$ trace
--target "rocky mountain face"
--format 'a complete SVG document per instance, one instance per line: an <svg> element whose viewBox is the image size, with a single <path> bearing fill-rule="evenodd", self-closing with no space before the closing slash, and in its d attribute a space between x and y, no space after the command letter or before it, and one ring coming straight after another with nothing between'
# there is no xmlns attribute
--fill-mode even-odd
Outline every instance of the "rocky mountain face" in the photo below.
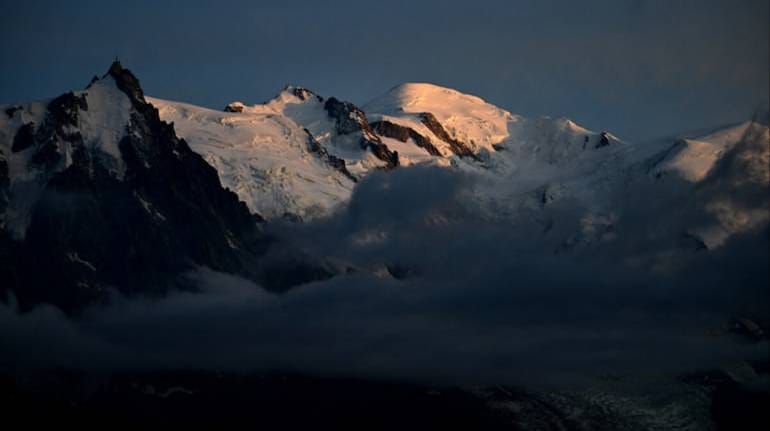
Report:
<svg viewBox="0 0 770 431"><path fill-rule="evenodd" d="M386 120L383 120L372 123L373 130L382 137L394 139L405 144L410 140L418 147L424 150L432 156L440 157L441 153L431 141L430 139L418 133L414 129Z"/></svg>
<svg viewBox="0 0 770 431"><path fill-rule="evenodd" d="M157 109L147 102L136 77L116 62L102 78L94 80L84 91L70 92L49 101L6 108L1 122L0 149L3 154L0 165L2 228L0 232L0 273L3 277L3 288L12 291L22 308L47 301L70 311L88 301L104 299L111 288L127 294L137 292L159 294L176 285L179 273L196 265L204 265L224 271L249 275L263 242L258 225L259 220L234 193L222 187L216 171L175 134L173 126L160 120Z"/></svg>
<svg viewBox="0 0 770 431"><path fill-rule="evenodd" d="M337 135L343 137L360 135L359 140L359 146L363 149L369 150L374 155L385 163L385 168L390 169L397 167L399 162L397 152L390 151L387 146L383 144L379 136L375 134L364 113L364 112L351 103L347 102L342 102L333 97L324 102L324 108L335 124L335 130Z"/></svg>

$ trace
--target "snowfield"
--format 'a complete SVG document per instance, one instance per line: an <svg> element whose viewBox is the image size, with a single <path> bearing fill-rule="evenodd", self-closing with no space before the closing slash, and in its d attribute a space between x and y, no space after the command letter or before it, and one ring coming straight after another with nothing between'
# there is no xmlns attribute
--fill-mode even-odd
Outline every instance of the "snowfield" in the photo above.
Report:
<svg viewBox="0 0 770 431"><path fill-rule="evenodd" d="M350 175L359 180L374 170L383 168L384 163L360 146L361 135L368 136L366 129L358 135L342 134L324 106L324 98L304 88L288 86L268 103L252 105L234 101L222 112L179 102L148 98L159 110L163 120L174 123L177 133L218 170L223 184L236 192L251 210L269 219L288 215L305 219L327 214L349 198L354 182L307 149L307 133L311 135L328 154L343 160ZM397 152L400 166L432 165L497 176L526 178L521 185L532 188L542 185L557 174L563 175L578 174L566 165L589 165L583 170L596 168L597 162L618 152L623 143L612 135L591 132L568 120L543 118L528 120L487 103L478 97L430 84L407 83L397 87L366 105L365 118L353 120L374 126L375 135L389 150ZM389 122L411 132L409 137L399 139L377 131L380 122ZM432 115L439 123L430 125L423 118L426 113ZM414 140L424 140L436 149L432 152ZM468 154L457 154L458 145L467 145Z"/></svg>
<svg viewBox="0 0 770 431"><path fill-rule="evenodd" d="M731 126L706 135L690 139L683 139L677 143L659 169L657 173L666 173L673 172L678 174L683 178L691 182L698 182L704 179L721 157L738 143L753 123L745 122L735 126Z"/></svg>
<svg viewBox="0 0 770 431"><path fill-rule="evenodd" d="M158 108L162 119L173 123L179 136L185 139L193 150L201 154L218 172L223 185L237 193L240 199L248 205L251 211L270 219L293 215L307 220L328 213L336 206L348 199L355 183L308 149L309 136L298 123L269 107L252 108L240 113L222 112L187 104L152 98L146 99Z"/></svg>

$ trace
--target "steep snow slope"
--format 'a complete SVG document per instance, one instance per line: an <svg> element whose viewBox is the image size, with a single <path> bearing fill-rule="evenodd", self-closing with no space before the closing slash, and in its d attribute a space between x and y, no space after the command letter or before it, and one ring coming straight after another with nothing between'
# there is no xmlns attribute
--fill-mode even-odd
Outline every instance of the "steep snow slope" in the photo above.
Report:
<svg viewBox="0 0 770 431"><path fill-rule="evenodd" d="M738 142L753 122L745 122L737 125L724 128L706 135L689 139L683 139L675 143L668 151L665 158L657 167L656 174L660 176L667 173L674 173L691 182L701 181L711 170L717 161Z"/></svg>
<svg viewBox="0 0 770 431"><path fill-rule="evenodd" d="M0 220L0 227L6 226L15 238L23 237L31 215L31 211L47 181L56 173L68 168L73 162L73 153L81 142L99 161L101 165L121 180L125 172L125 165L118 144L126 134L133 110L129 97L117 87L115 80L110 74L101 79L93 81L86 90L69 93L56 99L11 106L0 107L6 113L0 116L0 153L7 159L11 198L6 212ZM36 138L44 141L42 148L35 148L34 142ZM57 129L54 123L67 119L66 124ZM71 105L78 107L77 113Z"/></svg>
<svg viewBox="0 0 770 431"><path fill-rule="evenodd" d="M638 212L637 204L659 209L650 220L650 228L656 226L672 240L678 236L689 239L679 243L688 248L713 249L721 247L734 235L758 229L770 223L770 133L768 126L752 121L719 129L702 136L634 145L619 141L607 133L608 144L600 146L603 134L593 135L567 120L543 120L543 135L533 134L533 140L509 137L494 155L490 169L477 171L482 179L475 186L472 197L492 220L503 222L524 218L538 221L547 229L551 222L542 210L560 201L567 201L572 208L582 208L579 230L564 244L568 248L587 245L624 235L614 226L619 213ZM539 146L548 149L553 157L545 157L542 151L532 151ZM585 146L579 141L581 136L589 136ZM538 124L533 120L525 120L521 124Z"/></svg>
<svg viewBox="0 0 770 431"><path fill-rule="evenodd" d="M567 165L577 161L588 159L602 159L611 153L629 151L628 146L613 135L607 132L596 132L588 130L565 118L553 119L545 117L534 119L523 119L510 125L509 129L510 135L497 147L508 152L506 159L511 167L518 168L530 164Z"/></svg>
<svg viewBox="0 0 770 431"><path fill-rule="evenodd" d="M248 106L240 102L234 102L225 109L246 114L270 113L284 116L307 130L333 156L345 160L347 168L353 175L360 178L374 169L394 167L399 162L382 142L379 136L374 134L363 111L348 102L342 102L334 98L325 99L302 87L287 86L275 97L266 103Z"/></svg>
<svg viewBox="0 0 770 431"><path fill-rule="evenodd" d="M306 219L329 213L336 206L348 199L355 183L344 163L325 152L324 147L296 122L275 109L276 103L245 108L240 112L222 112L183 103L151 98L147 98L149 102L158 108L162 119L173 123L178 134L182 137L216 169L223 184L237 193L252 211L270 219L285 216L294 216Z"/></svg>
<svg viewBox="0 0 770 431"><path fill-rule="evenodd" d="M720 247L733 235L753 230L770 222L770 129L767 125L756 122L746 122L724 128L700 137L679 140L648 161L649 171L657 180L660 187L665 188L679 180L691 184L693 198L708 217L702 220L695 220L688 229L688 233L702 240L705 247L712 248Z"/></svg>

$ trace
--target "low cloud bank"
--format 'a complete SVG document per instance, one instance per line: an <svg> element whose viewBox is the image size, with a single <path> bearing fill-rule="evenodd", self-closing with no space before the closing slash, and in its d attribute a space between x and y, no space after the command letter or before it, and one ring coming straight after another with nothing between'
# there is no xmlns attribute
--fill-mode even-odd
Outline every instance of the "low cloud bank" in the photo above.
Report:
<svg viewBox="0 0 770 431"><path fill-rule="evenodd" d="M249 372L281 371L466 384L575 381L586 376L609 373L673 373L713 367L732 361L766 357L766 343L742 344L726 334L714 335L732 315L767 319L768 233L766 225L732 237L722 248L697 253L681 234L689 224L706 222L709 216L699 210L685 186L653 189L648 184L617 198L610 215L598 215L589 205L565 199L536 212L526 212L505 222L494 222L475 205L475 180L441 169L413 168L372 176L359 185L348 207L332 218L303 225L291 224L270 226L270 233L282 239L283 248L272 251L279 257L295 251L351 270L348 274L298 287L276 296L243 279L203 269L186 275L201 292L178 292L157 300L117 297L110 305L90 307L77 319L69 319L52 307L42 306L22 315L11 305L0 305L0 364L3 368L58 367L105 371L169 368L195 368Z"/></svg>

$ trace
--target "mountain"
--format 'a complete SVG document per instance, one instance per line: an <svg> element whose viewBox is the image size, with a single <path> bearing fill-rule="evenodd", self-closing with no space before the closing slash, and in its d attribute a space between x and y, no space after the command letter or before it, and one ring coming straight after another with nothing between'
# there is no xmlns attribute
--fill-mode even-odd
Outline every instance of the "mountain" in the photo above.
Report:
<svg viewBox="0 0 770 431"><path fill-rule="evenodd" d="M223 184L238 194L239 198L248 205L250 210L267 218L296 217L307 219L329 212L336 206L348 200L357 180L350 172L345 161L332 155L302 126L268 107L237 112L222 112L180 103L148 98L149 102L158 108L162 119L173 123L178 133L185 138L193 150L201 154L208 163L216 169Z"/></svg>
<svg viewBox="0 0 770 431"><path fill-rule="evenodd" d="M161 118L174 123L179 133L219 171L221 181L247 202L252 212L264 215L269 220L279 218L307 220L330 214L349 200L356 183L375 170L427 165L457 170L482 179L471 196L490 219L504 222L524 217L546 226L551 222L542 210L560 200L573 200L585 207L589 230L601 232L613 229L618 195L633 194L632 187L654 187L649 193L691 193L699 198L692 200L693 222L678 220L684 234L706 247L720 245L727 237L764 222L767 212L759 205L741 209L743 204L720 199L720 205L712 202L719 193L706 185L727 174L713 168L728 159L752 159L753 184L765 185L763 165L767 126L753 121L714 130L706 134L642 144L629 143L606 131L594 132L564 118L526 118L509 112L472 95L428 83L407 83L397 86L359 108L351 103L325 98L305 88L288 86L267 103L250 105L235 101L219 112L176 102L148 99L160 109ZM747 139L755 143L752 150L739 143ZM695 219L711 220L713 224L701 226ZM575 233L580 239L578 244L587 241L585 234Z"/></svg>
<svg viewBox="0 0 770 431"><path fill-rule="evenodd" d="M367 112L371 112L377 128L392 139L400 139L391 132L393 124L410 129L428 142L420 147L432 155L449 156L473 156L482 151L490 152L495 151L494 147L508 137L508 124L517 122L519 118L474 96L464 94L451 89L423 83L406 83L393 88L387 93L367 103L364 108Z"/></svg>
<svg viewBox="0 0 770 431"><path fill-rule="evenodd" d="M684 183L691 192L691 198L710 218L694 222L688 229L687 234L699 239L705 248L719 248L732 236L766 226L770 221L770 128L761 122L753 120L718 129L709 133L676 140L667 147L646 161L645 166L649 175L653 176L660 187L669 187L672 182Z"/></svg>
<svg viewBox="0 0 770 431"><path fill-rule="evenodd" d="M703 135L677 139L661 156L660 160L656 162L653 170L656 177L661 178L666 175L674 174L690 182L695 183L703 181L708 174L713 170L719 160L732 150L749 132L760 134L756 138L761 140L762 134L766 134L767 128L752 121L748 121L715 130ZM761 171L755 172L749 171L748 179L759 182L763 180ZM761 157L760 153L752 156L757 156Z"/></svg>
<svg viewBox="0 0 770 431"><path fill-rule="evenodd" d="M236 110L243 114L266 113L283 116L302 127L330 152L345 160L347 168L352 174L359 178L374 169L381 168L393 168L398 165L398 157L384 146L379 136L375 135L365 113L352 103L339 100L333 97L326 99L302 87L287 86L276 96L265 104L246 106L239 102L233 102L225 110Z"/></svg>
<svg viewBox="0 0 770 431"><path fill-rule="evenodd" d="M223 184L237 193L253 212L270 219L283 218L307 220L328 214L349 199L356 182L373 170L395 168L399 162L399 155L389 149L373 131L364 113L353 104L332 98L327 100L304 88L288 86L267 103L247 106L241 102L232 102L221 112L184 103L148 98L149 102L157 107L163 119L174 124L179 134L218 171Z"/></svg>
<svg viewBox="0 0 770 431"><path fill-rule="evenodd" d="M351 103L323 97L303 87L288 86L275 97L264 104L247 105L241 102L232 102L221 112L184 103L151 98L149 102L157 107L163 120L173 123L178 133L218 171L223 184L237 193L253 212L270 219L283 218L308 220L329 214L348 200L356 182L376 170L422 165L450 167L464 171L487 173L499 177L523 176L541 178L544 170L564 171L565 167L587 158L592 170L597 163L595 159L603 159L623 149L625 144L607 132L596 133L585 129L566 119L526 119L489 104L478 97L430 84L407 83L397 87L359 108Z"/></svg>
<svg viewBox="0 0 770 431"><path fill-rule="evenodd" d="M250 105L235 101L220 111L180 102L145 97L136 77L116 62L102 78L94 78L85 90L66 93L54 99L0 107L0 277L24 307L47 301L69 310L85 302L107 298L109 291L158 295L181 285L179 275L198 265L251 278L272 290L284 290L307 281L327 278L350 266L346 262L324 263L325 256L308 256L300 249L263 257L275 239L262 233L261 223L282 219L299 222L332 216L347 204L358 184L374 172L430 165L459 172L473 179L466 203L491 222L520 225L533 221L543 229L544 241L556 234L557 253L611 241L628 233L617 226L619 214L660 205L677 205L678 211L664 211L651 215L669 238L685 237L686 249L716 249L734 235L766 226L770 217L768 209L769 166L768 126L755 120L701 134L643 144L626 142L605 131L594 132L563 118L525 118L458 91L420 82L397 86L360 108L352 103L324 97L302 87L288 86L266 103ZM552 206L572 204L573 231L554 230Z"/></svg>
<svg viewBox="0 0 770 431"><path fill-rule="evenodd" d="M235 195L221 186L216 170L174 133L174 127L160 120L157 109L147 102L136 77L116 61L102 78L94 78L85 90L66 93L50 100L0 108L0 257L0 275L4 289L12 290L23 309L40 302L50 302L70 311L87 301L103 300L112 289L127 293L160 294L172 287L178 287L178 274L197 265L249 276L263 243L258 220Z"/></svg>
<svg viewBox="0 0 770 431"><path fill-rule="evenodd" d="M432 155L468 157L489 161L495 152L502 150L517 151L522 160L534 158L551 163L557 163L576 156L580 152L619 143L618 139L606 132L600 133L591 132L566 119L553 120L549 118L527 119L492 105L480 98L451 89L424 83L407 83L395 87L385 94L367 103L364 108L373 120L374 127L390 138L400 140L397 132L392 132L394 125L409 129L412 137L414 133L421 136L414 141ZM422 146L419 141L426 142Z"/></svg>

